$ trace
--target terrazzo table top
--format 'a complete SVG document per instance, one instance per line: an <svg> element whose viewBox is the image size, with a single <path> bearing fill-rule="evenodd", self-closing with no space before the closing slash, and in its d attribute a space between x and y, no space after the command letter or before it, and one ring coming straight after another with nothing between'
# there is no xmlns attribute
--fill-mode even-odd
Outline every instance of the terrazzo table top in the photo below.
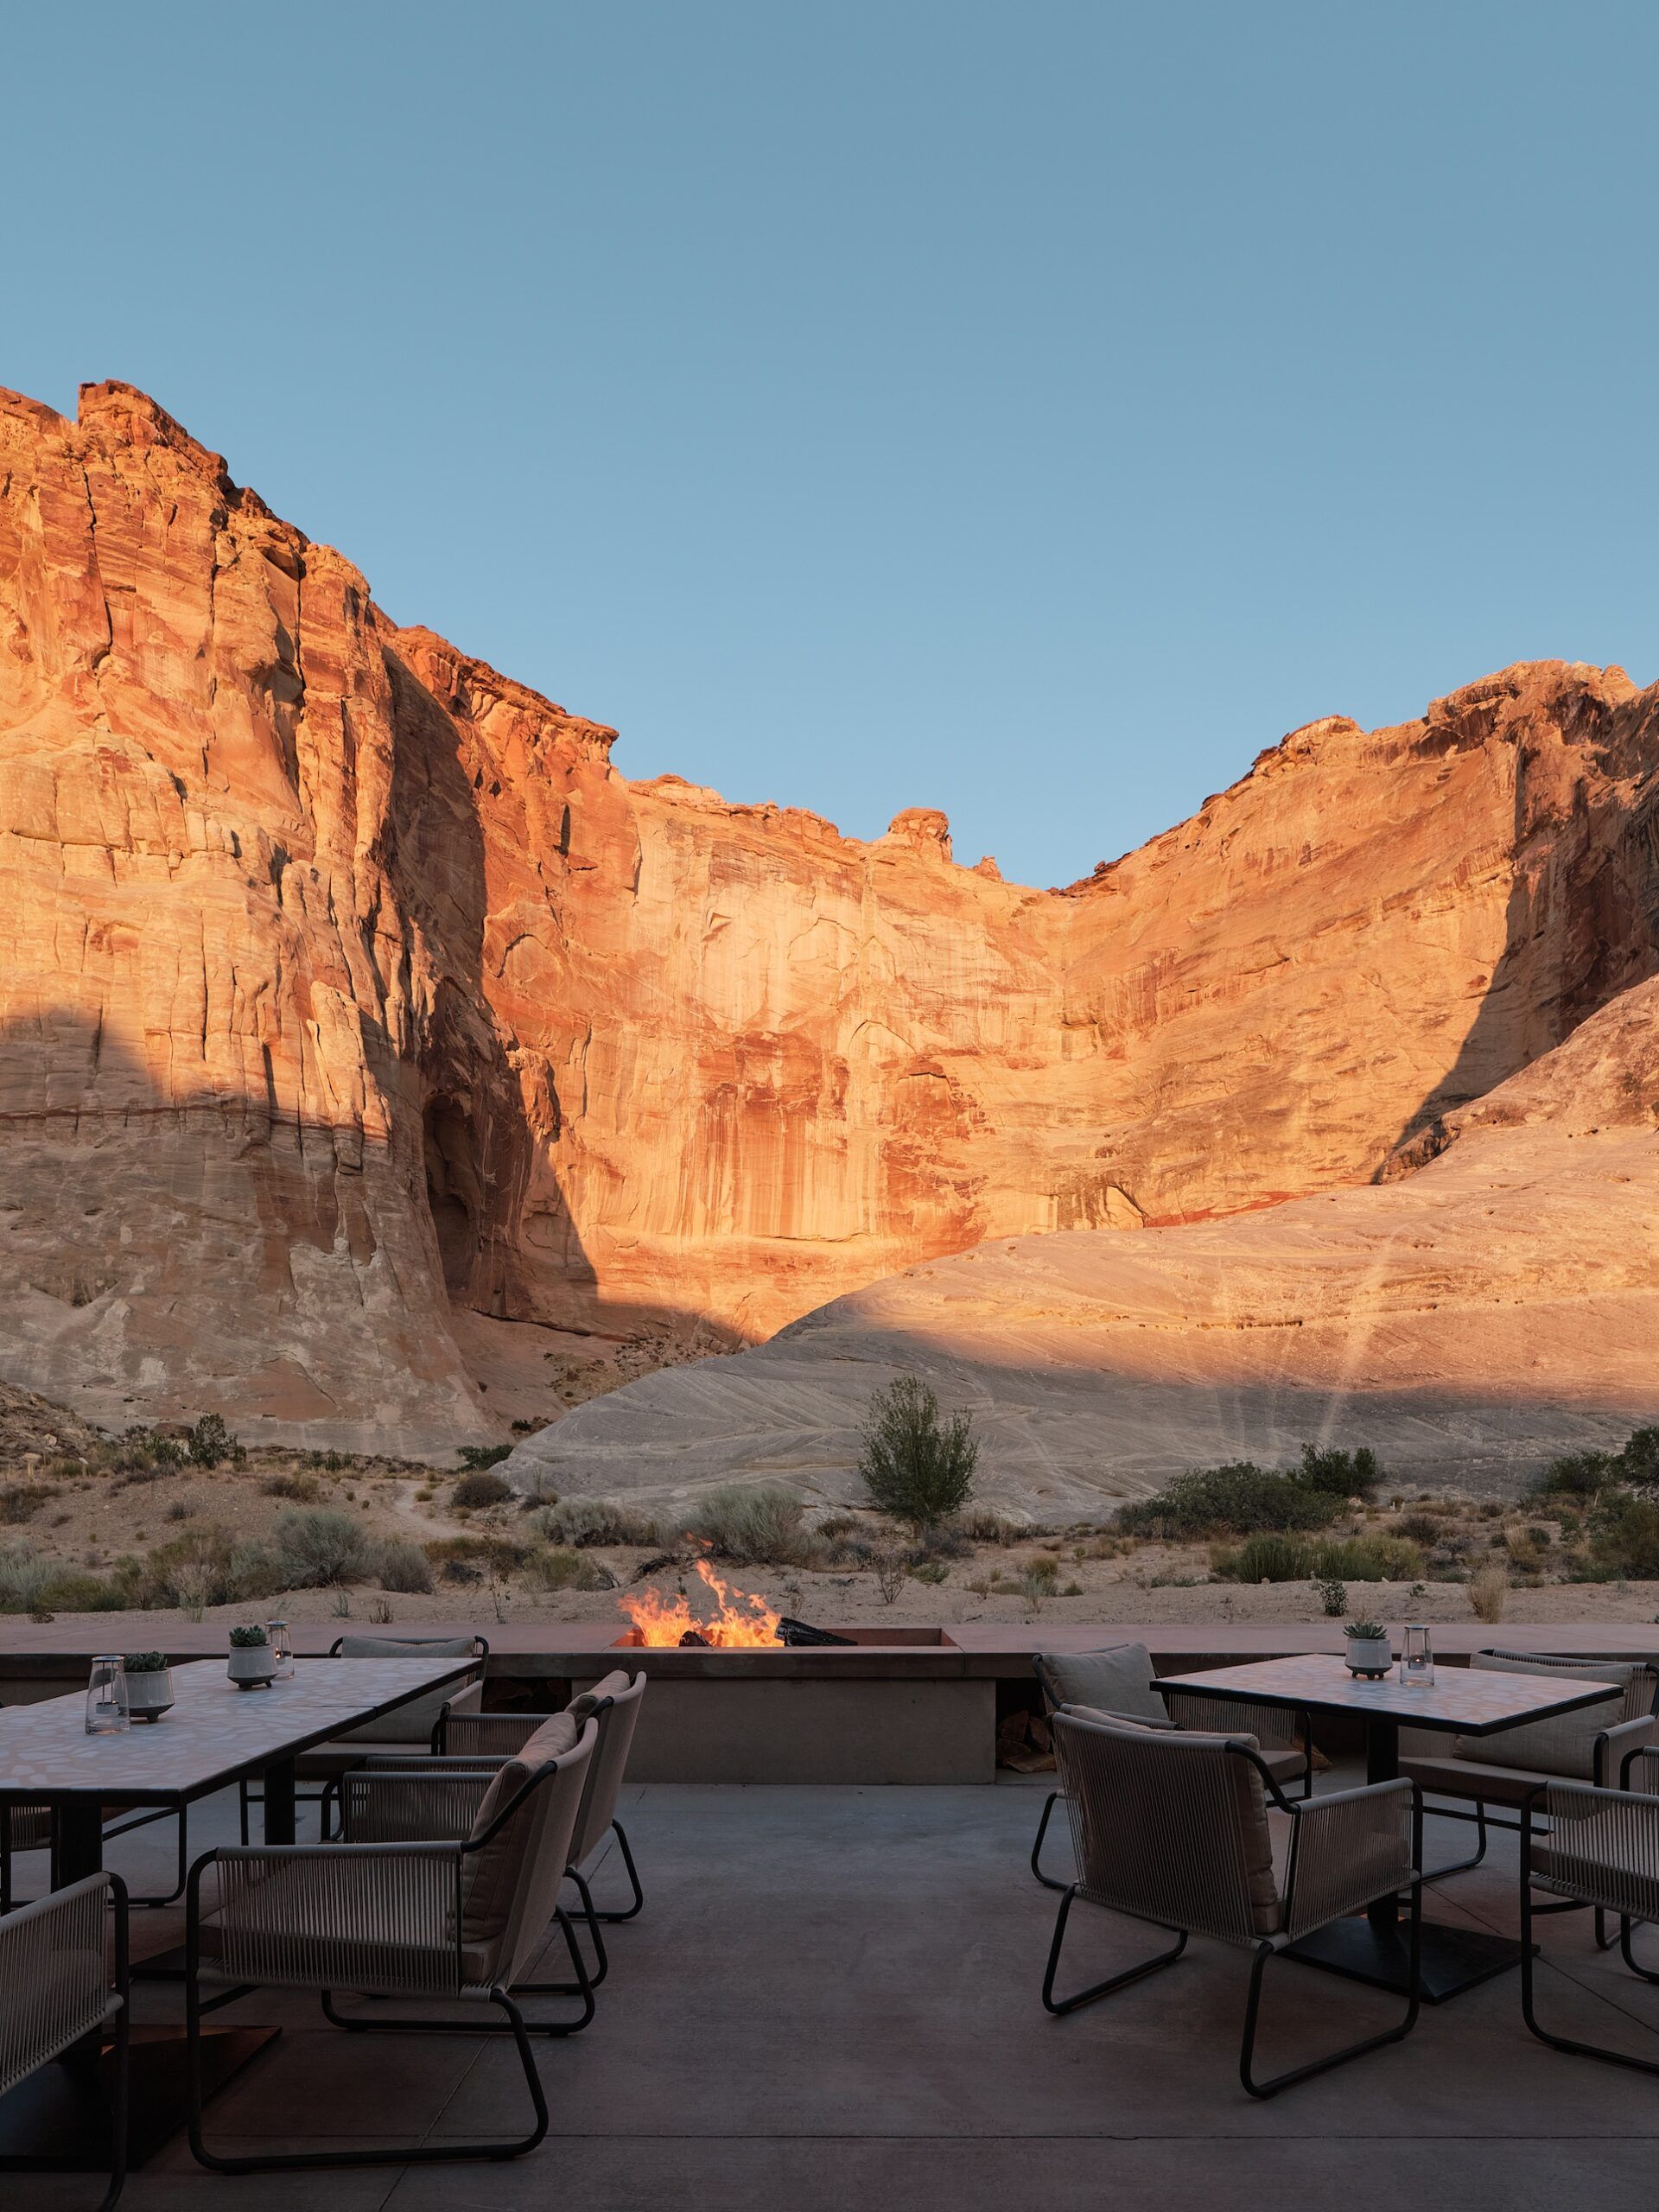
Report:
<svg viewBox="0 0 1659 2212"><path fill-rule="evenodd" d="M1211 1670L1155 1678L1155 1689L1205 1692L1259 1703L1350 1711L1371 1718L1477 1737L1623 1695L1622 1686L1586 1681L1582 1676L1560 1677L1462 1668L1439 1669L1433 1686L1410 1687L1400 1681L1396 1669L1381 1681L1366 1681L1351 1675L1344 1659L1331 1655L1310 1654Z"/></svg>
<svg viewBox="0 0 1659 2212"><path fill-rule="evenodd" d="M259 1689L242 1690L228 1679L224 1659L203 1661L174 1669L175 1706L155 1723L136 1722L124 1732L93 1736L85 1732L85 1692L0 1709L0 1798L53 1799L86 1795L119 1802L168 1802L199 1795L237 1776L280 1761L478 1669L475 1659L297 1659L293 1676Z"/></svg>

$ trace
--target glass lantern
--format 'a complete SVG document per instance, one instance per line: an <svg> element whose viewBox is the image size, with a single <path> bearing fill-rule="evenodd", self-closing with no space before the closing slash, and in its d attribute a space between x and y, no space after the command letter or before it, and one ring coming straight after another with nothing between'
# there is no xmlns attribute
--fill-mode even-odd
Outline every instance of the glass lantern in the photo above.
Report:
<svg viewBox="0 0 1659 2212"><path fill-rule="evenodd" d="M124 1658L118 1655L99 1655L92 1661L86 1707L86 1732L91 1735L126 1732L130 1727Z"/></svg>
<svg viewBox="0 0 1659 2212"><path fill-rule="evenodd" d="M285 1620L273 1619L266 1623L267 1637L274 1662L274 1679L282 1680L293 1678L294 1663L289 1624Z"/></svg>
<svg viewBox="0 0 1659 2212"><path fill-rule="evenodd" d="M1430 1632L1427 1624L1404 1624L1400 1673L1402 1685L1409 1688L1432 1687L1435 1679Z"/></svg>

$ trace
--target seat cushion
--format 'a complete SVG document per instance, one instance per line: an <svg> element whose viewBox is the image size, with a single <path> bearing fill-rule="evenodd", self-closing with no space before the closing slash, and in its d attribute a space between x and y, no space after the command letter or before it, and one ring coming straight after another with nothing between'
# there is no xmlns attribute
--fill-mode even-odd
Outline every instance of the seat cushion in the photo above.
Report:
<svg viewBox="0 0 1659 2212"><path fill-rule="evenodd" d="M1163 1723L1169 1718L1160 1695L1150 1687L1155 1670L1146 1646L1135 1643L1089 1653L1037 1655L1041 1679L1053 1703L1085 1707L1128 1719Z"/></svg>
<svg viewBox="0 0 1659 2212"><path fill-rule="evenodd" d="M1529 1793L1555 1777L1534 1770L1451 1758L1408 1758L1400 1759L1399 1772L1425 1792L1472 1802L1478 1800L1520 1808Z"/></svg>
<svg viewBox="0 0 1659 2212"><path fill-rule="evenodd" d="M519 1876L523 1840L514 1830L522 1824L508 1821L498 1834L466 1859L462 1901L462 1941L487 1945L499 1938L507 1927ZM501 1811L538 1770L575 1748L580 1735L579 1725L567 1713L558 1713L545 1719L518 1754L499 1767L475 1815L469 1841L484 1836Z"/></svg>
<svg viewBox="0 0 1659 2212"><path fill-rule="evenodd" d="M614 1669L588 1689L575 1697L566 1709L568 1714L580 1723L590 1716L600 1702L607 1698L614 1698L627 1691L632 1686L632 1678L625 1670Z"/></svg>
<svg viewBox="0 0 1659 2212"><path fill-rule="evenodd" d="M456 1695L459 1685L451 1683L421 1695L346 1732L343 1740L380 1746L402 1745L414 1738L423 1738L423 1749L429 1751L431 1734L444 1705ZM346 1658L419 1658L438 1660L467 1658L475 1656L476 1642L471 1636L427 1641L353 1634L340 1638L340 1656Z"/></svg>
<svg viewBox="0 0 1659 2212"><path fill-rule="evenodd" d="M1472 1764L1510 1770L1531 1768L1539 1773L1593 1782L1595 1739L1623 1718L1624 1702L1611 1699L1542 1720L1526 1722L1485 1737L1453 1737L1451 1751L1455 1758ZM1535 1659L1488 1652L1474 1654L1470 1662L1471 1670L1535 1675L1550 1671L1547 1656ZM1645 1663L1614 1662L1586 1680L1603 1681L1626 1690L1635 1673L1647 1673Z"/></svg>

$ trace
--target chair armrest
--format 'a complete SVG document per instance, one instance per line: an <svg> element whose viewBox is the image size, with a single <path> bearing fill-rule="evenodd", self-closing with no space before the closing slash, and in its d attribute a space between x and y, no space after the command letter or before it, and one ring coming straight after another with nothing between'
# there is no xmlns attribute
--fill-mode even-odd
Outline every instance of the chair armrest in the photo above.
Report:
<svg viewBox="0 0 1659 2212"><path fill-rule="evenodd" d="M505 1759L514 1756L550 1715L544 1713L458 1712L451 1711L446 1719L438 1749L444 1755L480 1755Z"/></svg>
<svg viewBox="0 0 1659 2212"><path fill-rule="evenodd" d="M1639 1745L1624 1754L1619 1764L1618 1787L1624 1789L1635 1789L1643 1794L1659 1795L1659 1745ZM1633 1769L1638 1777L1632 1781Z"/></svg>
<svg viewBox="0 0 1659 2212"><path fill-rule="evenodd" d="M100 1872L0 1916L0 1988L8 1993L7 2016L0 2026L0 2079L9 2087L51 2061L119 2012L127 1988L127 1894L118 1878ZM112 1997L106 1944L106 1916L113 1907L115 1991Z"/></svg>
<svg viewBox="0 0 1659 2212"><path fill-rule="evenodd" d="M351 1770L340 1778L343 1834L347 1845L415 1842L462 1842L470 1835L478 1811L495 1777L496 1764L450 1764L448 1761L427 1760L418 1770L370 1769Z"/></svg>
<svg viewBox="0 0 1659 2212"><path fill-rule="evenodd" d="M1599 1787L1627 1787L1624 1777L1632 1758L1659 1740L1659 1725L1650 1714L1613 1725L1598 1736L1594 1748L1595 1780Z"/></svg>
<svg viewBox="0 0 1659 2212"><path fill-rule="evenodd" d="M1549 1820L1548 1875L1538 1877L1551 1889L1625 1916L1649 1921L1659 1920L1659 1796L1563 1781L1551 1782L1530 1795L1523 1812L1522 1866L1529 1866L1535 1815L1541 1809Z"/></svg>
<svg viewBox="0 0 1659 2212"><path fill-rule="evenodd" d="M1293 1940L1415 1880L1421 1803L1416 1786L1403 1777L1306 1800L1287 1806L1294 1822L1284 1902L1284 1934Z"/></svg>
<svg viewBox="0 0 1659 2212"><path fill-rule="evenodd" d="M1110 1708L1084 1706L1072 1703L1061 1705L1053 1709L1066 1714L1084 1717L1095 1715L1122 1722L1136 1729L1165 1732L1179 1732L1178 1724L1172 1719L1147 1718L1117 1712Z"/></svg>
<svg viewBox="0 0 1659 2212"><path fill-rule="evenodd" d="M305 1987L379 1988L435 1994L454 1994L463 1986L461 1887L464 1850L458 1843L420 1842L220 1848L205 1854L190 1868L186 1900L187 1976L206 1972L218 1980ZM217 1899L203 1911L202 1881L209 1866L217 1876Z"/></svg>

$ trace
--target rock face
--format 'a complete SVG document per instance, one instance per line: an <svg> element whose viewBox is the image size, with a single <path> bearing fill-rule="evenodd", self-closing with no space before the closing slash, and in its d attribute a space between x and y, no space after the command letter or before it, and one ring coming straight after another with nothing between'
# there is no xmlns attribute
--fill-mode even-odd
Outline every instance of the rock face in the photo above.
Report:
<svg viewBox="0 0 1659 2212"><path fill-rule="evenodd" d="M452 1313L585 1332L755 1337L912 1262L1036 1230L1189 1220L1367 1179L1440 1143L1445 1116L1534 1058L1659 960L1659 691L1637 692L1621 672L1554 663L1505 671L1390 731L1325 721L1293 735L1182 827L1066 893L1035 892L954 863L944 816L912 808L868 844L791 809L735 806L674 778L631 785L609 763L613 736L378 609L351 563L281 520L143 394L109 384L84 389L76 423L13 395L0 405L0 1374L108 1421L220 1411L245 1433L423 1452L502 1433L456 1344Z"/></svg>
<svg viewBox="0 0 1659 2212"><path fill-rule="evenodd" d="M682 1504L711 1482L784 1480L815 1500L859 1503L858 1436L871 1392L903 1370L926 1375L947 1404L971 1408L982 1439L981 1495L1016 1518L1093 1518L1187 1467L1243 1458L1294 1465L1305 1441L1373 1446L1402 1481L1508 1493L1557 1452L1613 1443L1659 1411L1659 982L1649 982L1589 1019L1567 1044L1446 1122L1440 1154L1413 1175L1219 1220L1120 1236L1102 1230L999 1242L868 1287L803 1319L764 1346L647 1377L596 1401L518 1447L505 1469L524 1487Z"/></svg>

